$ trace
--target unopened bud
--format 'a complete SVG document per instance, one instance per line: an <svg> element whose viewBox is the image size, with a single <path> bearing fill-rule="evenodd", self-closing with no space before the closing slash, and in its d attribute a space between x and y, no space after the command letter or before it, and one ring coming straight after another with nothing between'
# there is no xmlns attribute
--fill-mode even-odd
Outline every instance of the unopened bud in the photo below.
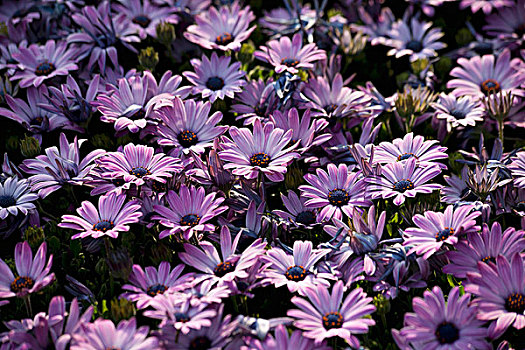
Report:
<svg viewBox="0 0 525 350"><path fill-rule="evenodd" d="M157 25L156 29L157 39L160 43L167 47L171 45L171 43L175 40L176 36L175 32L175 28L173 24L164 22L162 22Z"/></svg>
<svg viewBox="0 0 525 350"><path fill-rule="evenodd" d="M44 241L45 237L43 228L35 225L36 226L29 226L24 232L24 240L26 240L32 248L36 248L40 246L43 241Z"/></svg>
<svg viewBox="0 0 525 350"><path fill-rule="evenodd" d="M159 56L157 52L155 51L153 47L148 47L146 48L141 50L138 57L139 63L141 67L145 70L154 71L154 70L156 66L159 62Z"/></svg>
<svg viewBox="0 0 525 350"><path fill-rule="evenodd" d="M111 311L110 309L111 314L111 318L116 322L124 319L128 319L135 314L135 309L133 303L128 300L124 298L119 299L115 299L111 300Z"/></svg>
<svg viewBox="0 0 525 350"><path fill-rule="evenodd" d="M20 145L21 153L27 158L32 158L40 154L40 150L41 152L39 141L35 138L31 136L26 136L20 141Z"/></svg>

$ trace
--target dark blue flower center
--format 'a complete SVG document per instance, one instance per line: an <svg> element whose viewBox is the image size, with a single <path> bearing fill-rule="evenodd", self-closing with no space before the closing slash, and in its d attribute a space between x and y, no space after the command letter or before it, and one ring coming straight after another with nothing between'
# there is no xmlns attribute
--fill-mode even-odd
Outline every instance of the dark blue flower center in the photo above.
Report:
<svg viewBox="0 0 525 350"><path fill-rule="evenodd" d="M185 226L196 226L199 222L200 220L200 216L195 214L190 214L186 215L180 219L180 225Z"/></svg>
<svg viewBox="0 0 525 350"><path fill-rule="evenodd" d="M305 279L307 275L307 273L304 267L299 265L293 265L295 266L290 266L285 273L285 277L289 280L294 281L301 281Z"/></svg>
<svg viewBox="0 0 525 350"><path fill-rule="evenodd" d="M518 293L514 293L507 297L507 298L505 302L505 306L506 310L510 312L514 312L522 315L525 311L525 296L522 294Z"/></svg>
<svg viewBox="0 0 525 350"><path fill-rule="evenodd" d="M137 16L132 19L132 22L139 25L144 28L146 28L151 22L151 21L148 16L142 14Z"/></svg>
<svg viewBox="0 0 525 350"><path fill-rule="evenodd" d="M481 83L481 89L486 93L496 93L500 91L500 85L496 80L492 79L487 79Z"/></svg>
<svg viewBox="0 0 525 350"><path fill-rule="evenodd" d="M399 192L403 193L408 190L410 190L414 188L414 186L413 182L408 179L404 179L404 180L397 181L393 186L393 189Z"/></svg>
<svg viewBox="0 0 525 350"><path fill-rule="evenodd" d="M128 116L127 117L132 120L137 120L144 119L146 115L146 111L142 108L140 108L132 114Z"/></svg>
<svg viewBox="0 0 525 350"><path fill-rule="evenodd" d="M349 203L350 197L348 193L345 189L334 189L328 193L328 200L331 205L338 206L340 207L345 205Z"/></svg>
<svg viewBox="0 0 525 350"><path fill-rule="evenodd" d="M322 318L322 322L325 329L328 330L334 328L338 328L342 327L343 323L343 316L338 312L330 312L325 314Z"/></svg>
<svg viewBox="0 0 525 350"><path fill-rule="evenodd" d="M440 344L451 344L455 342L455 341L459 339L459 331L455 325L449 322L444 321L444 322L440 324L437 328L435 332L435 334Z"/></svg>
<svg viewBox="0 0 525 350"><path fill-rule="evenodd" d="M148 287L147 292L148 295L153 297L159 294L163 294L168 288L167 286L161 284L158 284Z"/></svg>
<svg viewBox="0 0 525 350"><path fill-rule="evenodd" d="M106 220L102 220L93 225L93 230L105 232L114 228L114 223L111 221Z"/></svg>
<svg viewBox="0 0 525 350"><path fill-rule="evenodd" d="M444 229L440 231L435 234L435 238L437 242L442 241L444 241L449 237L455 233L455 231L453 228L445 227Z"/></svg>
<svg viewBox="0 0 525 350"><path fill-rule="evenodd" d="M198 139L197 134L191 131L187 130L184 130L178 134L177 138L179 142L180 145L185 148L188 148L198 143Z"/></svg>
<svg viewBox="0 0 525 350"><path fill-rule="evenodd" d="M19 276L15 278L15 280L11 283L10 287L11 291L15 293L19 293L25 289L30 289L33 287L34 283L33 279L29 277L25 276Z"/></svg>
<svg viewBox="0 0 525 350"><path fill-rule="evenodd" d="M400 154L397 158L397 161L401 161L409 159L413 157L414 157L418 158L412 153L405 153L401 155Z"/></svg>
<svg viewBox="0 0 525 350"><path fill-rule="evenodd" d="M282 58L281 64L286 65L288 67L293 67L297 66L300 62L297 59L293 58L284 58L283 60Z"/></svg>
<svg viewBox="0 0 525 350"><path fill-rule="evenodd" d="M10 207L16 204L16 199L11 195L1 195L0 198L0 207L5 208Z"/></svg>
<svg viewBox="0 0 525 350"><path fill-rule="evenodd" d="M418 40L412 40L406 44L406 49L412 50L414 52L420 52L423 48L423 44Z"/></svg>
<svg viewBox="0 0 525 350"><path fill-rule="evenodd" d="M214 274L219 277L222 277L228 273L234 271L235 267L235 264L231 262L227 261L225 262L220 262L214 269Z"/></svg>
<svg viewBox="0 0 525 350"><path fill-rule="evenodd" d="M44 61L37 66L35 70L35 74L39 76L47 75L51 73L56 69L53 63L46 61Z"/></svg>
<svg viewBox="0 0 525 350"><path fill-rule="evenodd" d="M485 256L485 257L481 259L481 261L487 263L489 262L496 263L496 261L495 257L489 256Z"/></svg>
<svg viewBox="0 0 525 350"><path fill-rule="evenodd" d="M521 201L517 203L514 207L515 210L518 211L525 211L525 201Z"/></svg>
<svg viewBox="0 0 525 350"><path fill-rule="evenodd" d="M156 180L154 180L151 185L153 190L157 192L165 192L166 190L166 184Z"/></svg>
<svg viewBox="0 0 525 350"><path fill-rule="evenodd" d="M221 90L224 86L224 80L221 78L217 76L213 77L211 77L207 80L206 85L207 88L214 91Z"/></svg>
<svg viewBox="0 0 525 350"><path fill-rule="evenodd" d="M122 186L126 183L125 182L122 178L116 178L111 180L112 184L118 187Z"/></svg>
<svg viewBox="0 0 525 350"><path fill-rule="evenodd" d="M248 289L249 285L247 282L243 281L236 281L236 286L239 291L242 292L246 291Z"/></svg>
<svg viewBox="0 0 525 350"><path fill-rule="evenodd" d="M472 202L477 200L478 199L476 195L471 191L469 187L465 187L462 191L460 195L460 197L463 201Z"/></svg>
<svg viewBox="0 0 525 350"><path fill-rule="evenodd" d="M135 177L141 178L147 175L151 175L151 172L146 168L142 166L138 167L135 167L133 168L129 171L130 175L137 176Z"/></svg>
<svg viewBox="0 0 525 350"><path fill-rule="evenodd" d="M231 34L227 32L223 33L223 34L216 37L216 44L221 45L226 45L232 42L233 40L233 38Z"/></svg>
<svg viewBox="0 0 525 350"><path fill-rule="evenodd" d="M30 125L35 126L41 126L44 120L44 118L40 116L38 116L30 120Z"/></svg>
<svg viewBox="0 0 525 350"><path fill-rule="evenodd" d="M328 113L326 114L330 114L334 112L338 107L338 105L336 104L329 104L324 107L324 110Z"/></svg>
<svg viewBox="0 0 525 350"><path fill-rule="evenodd" d="M256 153L251 156L250 159L250 163L252 166L267 167L270 163L271 159L270 156L265 153L261 152L260 153Z"/></svg>
<svg viewBox="0 0 525 350"><path fill-rule="evenodd" d="M310 225L314 224L316 220L316 216L314 212L312 211L307 210L301 212L297 214L295 221L298 223L305 225Z"/></svg>
<svg viewBox="0 0 525 350"><path fill-rule="evenodd" d="M455 118L458 119L464 119L466 117L466 113L465 112L460 110L453 109L448 113L451 115Z"/></svg>
<svg viewBox="0 0 525 350"><path fill-rule="evenodd" d="M212 343L208 337L204 336L200 336L193 339L190 343L188 349L191 350L207 350L211 348Z"/></svg>
<svg viewBox="0 0 525 350"><path fill-rule="evenodd" d="M184 323L189 321L190 319L190 318L186 313L178 312L174 314L175 318L177 322L182 322Z"/></svg>

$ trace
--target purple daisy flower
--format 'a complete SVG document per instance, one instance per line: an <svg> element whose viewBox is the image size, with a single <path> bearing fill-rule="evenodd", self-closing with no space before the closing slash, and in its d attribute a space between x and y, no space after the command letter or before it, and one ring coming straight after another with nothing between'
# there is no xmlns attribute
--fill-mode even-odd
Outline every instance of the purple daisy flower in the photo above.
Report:
<svg viewBox="0 0 525 350"><path fill-rule="evenodd" d="M329 80L321 76L315 77L311 77L304 86L302 92L310 101L305 104L305 106L313 109L312 116L332 117L337 118L359 115L359 111L363 109L365 105L369 104L370 98L361 91L356 91L344 86L344 82L340 73L337 73L330 84Z"/></svg>
<svg viewBox="0 0 525 350"><path fill-rule="evenodd" d="M210 7L208 11L200 14L194 17L196 24L189 26L184 34L186 39L207 49L219 49L223 51L227 51L231 50L236 51L240 50L242 42L246 40L257 26L248 27L255 17L249 6L242 8L238 2L234 2L231 6L222 6L218 9L214 7Z"/></svg>
<svg viewBox="0 0 525 350"><path fill-rule="evenodd" d="M10 109L0 107L0 115L4 116L17 122L29 131L40 143L42 140L42 133L52 131L56 129L65 129L82 131L64 116L46 110L41 106L49 102L45 96L48 95L48 89L44 84L37 88L31 87L27 89L27 101L23 99L15 98L9 95L4 95L5 101Z"/></svg>
<svg viewBox="0 0 525 350"><path fill-rule="evenodd" d="M425 291L423 298L416 297L412 300L414 313L405 313L404 327L400 331L392 330L394 337L412 345L403 347L401 349L421 349L425 348L438 350L461 349L471 348L476 349L492 349L491 345L486 341L487 329L482 327L483 323L476 319L477 308L469 303L471 295L467 293L461 296L459 288L455 287L450 291L446 303L442 290L437 286L430 291Z"/></svg>
<svg viewBox="0 0 525 350"><path fill-rule="evenodd" d="M304 204L314 208L322 208L319 214L318 221L330 220L333 217L337 219L342 219L342 213L345 213L348 217L352 217L354 208L358 206L368 206L372 203L365 197L366 183L359 173L351 172L346 164L341 163L337 166L333 164L328 164L327 168L328 172L321 169L316 169L316 175L312 174L305 174L304 179L311 185L303 185L298 187L303 197L311 198Z"/></svg>
<svg viewBox="0 0 525 350"><path fill-rule="evenodd" d="M310 109L306 110L300 119L297 109L295 107L282 114L280 111L274 111L270 118L277 128L283 129L285 131L292 130L292 143L299 142L300 149L297 150L302 153L306 152L311 147L321 145L332 137L331 135L327 133L320 135L315 135L328 126L328 122L322 118L317 118L312 120L313 114Z"/></svg>
<svg viewBox="0 0 525 350"><path fill-rule="evenodd" d="M289 190L287 196L281 193L281 198L285 207L287 211L278 210L274 210L274 213L278 215L282 218L292 223L296 226L302 227L304 226L308 227L317 223L317 209L312 207L305 204L308 199L305 197L300 197L293 191Z"/></svg>
<svg viewBox="0 0 525 350"><path fill-rule="evenodd" d="M229 132L231 139L223 137L223 151L219 152L220 158L227 162L224 166L225 169L233 169L232 174L242 176L248 179L256 179L261 172L272 181L279 182L284 180L284 175L287 171L287 166L291 163L293 159L299 157L299 153L291 152L297 147L297 143L287 148L284 148L290 143L293 134L292 130L285 131L276 127L273 123L269 122L263 126L260 120L255 120L253 128L253 133L247 128L242 128L230 127Z"/></svg>
<svg viewBox="0 0 525 350"><path fill-rule="evenodd" d="M359 348L360 344L355 334L368 333L368 327L376 324L373 319L363 317L368 315L376 310L375 306L371 304L372 298L368 297L360 287L353 290L343 299L344 286L342 281L337 281L334 286L330 295L327 287L319 285L314 288L308 288L305 292L309 300L297 297L293 297L291 301L300 309L288 310L287 315L296 318L294 322L294 326L304 331L303 336L314 339L316 344L320 344L325 338L330 338L336 336L345 339L353 348Z"/></svg>
<svg viewBox="0 0 525 350"><path fill-rule="evenodd" d="M188 240L199 232L207 232L214 231L216 226L208 222L229 208L220 205L225 199L222 197L216 197L216 191L207 195L203 187L195 188L194 186L188 187L182 184L178 194L173 191L169 191L166 196L169 207L154 205L154 209L159 215L153 216L152 220L159 220L160 224L169 228L160 233L159 238L164 238L173 235L181 235L184 239Z"/></svg>
<svg viewBox="0 0 525 350"><path fill-rule="evenodd" d="M54 273L50 273L53 259L53 255L50 255L46 265L47 246L45 242L41 244L34 258L30 247L27 241L23 241L15 246L14 258L16 267L17 276L14 275L8 265L0 258L0 298L21 297L37 292L44 288L53 281L55 277Z"/></svg>
<svg viewBox="0 0 525 350"><path fill-rule="evenodd" d="M405 199L408 197L414 198L418 193L430 194L433 190L438 190L442 188L440 184L426 183L436 176L441 173L441 168L437 165L422 167L417 167L415 158L412 157L404 162L397 162L388 164L381 168L382 175L372 175L367 179L368 183L367 189L373 199L381 198L385 199L395 197L393 203L398 206L404 203Z"/></svg>
<svg viewBox="0 0 525 350"><path fill-rule="evenodd" d="M489 327L489 337L493 338L497 338L503 334L511 325L518 330L525 328L525 266L523 258L520 253L516 253L510 260L501 255L496 258L496 267L488 265L483 262L478 262L479 273L468 273L467 275L469 282L465 287L466 291L477 296L474 302L478 307L478 319L485 321L492 321Z"/></svg>
<svg viewBox="0 0 525 350"><path fill-rule="evenodd" d="M87 139L78 140L76 135L72 143L69 143L64 133L60 134L59 148L53 146L45 149L45 155L40 155L33 159L26 159L21 167L27 174L35 174L29 178L33 190L38 191L39 197L44 198L53 192L59 189L66 184L75 185L83 185L86 181L91 180L90 172L96 165L92 162L102 155L106 151L99 149L91 152L81 160L79 148Z"/></svg>
<svg viewBox="0 0 525 350"><path fill-rule="evenodd" d="M179 258L186 264L202 272L201 274L196 274L196 280L200 280L209 279L215 283L219 282L219 286L236 278L247 278L248 275L246 271L256 262L263 253L266 245L261 239L257 239L247 248L240 254L236 253L238 244L243 231L239 231L232 243L229 227L223 226L220 233L220 245L221 257L213 244L206 241L201 241L200 244L201 249L189 244L184 244L185 252L179 253Z"/></svg>
<svg viewBox="0 0 525 350"><path fill-rule="evenodd" d="M285 326L281 324L276 327L274 331L275 337L268 335L262 343L258 338L250 342L250 349L257 350L329 350L333 349L327 345L325 341L315 344L313 340L304 337L302 331L296 330L290 334Z"/></svg>
<svg viewBox="0 0 525 350"><path fill-rule="evenodd" d="M374 16L369 13L363 8L359 8L359 17L364 25L359 25L352 23L349 27L354 31L361 32L367 35L367 40L371 42L372 45L384 44L388 38L388 34L391 30L392 26L395 21L395 17L391 9L387 7L383 7L378 15Z"/></svg>
<svg viewBox="0 0 525 350"><path fill-rule="evenodd" d="M525 75L518 71L513 66L521 59L517 58L510 60L510 50L505 50L496 57L493 55L475 56L469 59L463 58L459 58L457 62L462 67L456 67L451 71L450 75L456 78L451 80L447 83L447 88L455 88L451 93L458 97L468 95L477 98L483 98L491 93L497 93L502 91L506 94L511 93L518 96L525 96L525 90L519 89L520 85L525 82Z"/></svg>
<svg viewBox="0 0 525 350"><path fill-rule="evenodd" d="M486 224L483 224L482 233L474 232L469 233L466 240L461 240L455 247L457 251L450 251L446 253L451 263L443 267L443 273L452 274L456 277L461 278L466 278L467 273L478 273L478 262L495 263L497 257L501 255L510 260L515 253L520 253L525 250L525 231L517 231L511 227L507 228L503 233L501 226L498 222L494 222L491 228Z"/></svg>
<svg viewBox="0 0 525 350"><path fill-rule="evenodd" d="M454 205L450 205L446 208L444 213L438 212L426 211L423 215L417 214L411 219L418 228L408 228L403 232L404 246L413 246L408 253L408 255L414 252L419 255L422 255L426 259L439 250L445 244L456 245L460 236L470 233L479 231L480 227L476 225L475 218L481 215L481 211L473 211L474 205L465 205L454 209Z"/></svg>
<svg viewBox="0 0 525 350"><path fill-rule="evenodd" d="M112 349L122 349L145 350L159 348L158 339L155 337L148 337L149 327L145 326L137 328L136 319L132 318L129 320L123 320L115 327L113 321L99 318L92 323L86 323L81 326L83 331L73 335L73 339L71 343L71 350L89 350Z"/></svg>
<svg viewBox="0 0 525 350"><path fill-rule="evenodd" d="M67 44L64 40L57 43L53 40L48 40L44 46L39 46L34 44L26 48L20 47L18 52L12 55L18 60L21 71L17 72L12 78L14 81L20 79L20 86L24 88L31 86L39 87L45 80L50 79L56 76L67 75L69 71L79 69L74 60L78 54L78 49L67 48Z"/></svg>
<svg viewBox="0 0 525 350"><path fill-rule="evenodd" d="M238 114L235 120L243 120L243 125L249 125L253 124L255 120L260 119L263 123L275 109L277 106L278 99L272 84L273 80L270 78L267 85L262 79L250 81L247 85L245 85L242 92L235 96L232 112Z"/></svg>
<svg viewBox="0 0 525 350"><path fill-rule="evenodd" d="M525 41L525 33L523 29L525 25L525 0L519 0L515 3L512 3L510 7L502 8L497 11L497 12L486 17L487 24L483 28L488 34L495 37L504 42L514 42L519 45Z"/></svg>
<svg viewBox="0 0 525 350"><path fill-rule="evenodd" d="M412 158L416 159L418 165L423 167L430 166L439 165L439 168L446 169L445 164L433 162L439 159L444 159L448 158L448 154L444 151L448 148L440 146L437 140L425 140L423 136L415 136L412 132L407 134L402 138L395 139L391 142L384 141L374 148L374 162L382 164L389 164L397 162L401 162Z"/></svg>
<svg viewBox="0 0 525 350"><path fill-rule="evenodd" d="M491 14L492 9L498 9L500 8L514 5L514 1L510 0L462 0L460 4L460 8L463 9L469 7L471 8L472 13L475 13L481 9L482 9L485 15Z"/></svg>
<svg viewBox="0 0 525 350"><path fill-rule="evenodd" d="M29 185L27 179L18 179L16 176L7 178L3 183L0 183L0 219L3 220L9 215L16 216L20 214L27 216L29 212L35 210L35 206L33 202L38 199L38 195L30 191Z"/></svg>
<svg viewBox="0 0 525 350"><path fill-rule="evenodd" d="M216 285L213 280L206 280L194 282L192 286L184 291L183 298L190 300L190 304L195 307L201 304L211 305L212 304L219 304L223 303L223 299L227 298L232 294L231 283L226 283L220 286Z"/></svg>
<svg viewBox="0 0 525 350"><path fill-rule="evenodd" d="M520 188L525 188L525 152L518 152L515 157L512 158L512 163L508 167L511 171L514 178L514 185Z"/></svg>
<svg viewBox="0 0 525 350"><path fill-rule="evenodd" d="M478 198L471 191L467 184L468 176L468 172L469 170L467 166L464 166L461 172L461 176L454 175L448 176L445 175L444 178L448 186L443 187L441 190L442 197L442 201L449 204L455 204L460 201L474 201Z"/></svg>
<svg viewBox="0 0 525 350"><path fill-rule="evenodd" d="M178 22L178 17L175 13L175 9L171 6L163 7L156 6L149 0L120 0L119 3L112 5L115 12L119 14L124 14L128 21L128 25L134 29L138 34L141 39L145 39L147 35L156 38L157 34L156 29L159 24L164 23L172 23L174 24Z"/></svg>
<svg viewBox="0 0 525 350"><path fill-rule="evenodd" d="M125 184L123 188L129 189L132 183L137 186L143 185L148 181L156 181L162 183L166 183L166 179L172 177L174 173L180 173L183 168L179 159L168 156L162 153L158 153L154 154L154 148L142 145L136 145L129 143L119 152L111 152L106 155L101 157L96 160L98 166L103 169L102 177L112 179L122 179Z"/></svg>
<svg viewBox="0 0 525 350"><path fill-rule="evenodd" d="M125 284L122 288L127 291L120 296L136 303L137 309L142 309L147 307L152 299L158 295L161 294L179 291L187 288L189 283L194 279L191 273L180 276L185 266L184 264L179 264L171 270L171 266L167 261L162 261L158 268L151 266L146 267L144 271L140 265L133 265L129 280L130 284Z"/></svg>
<svg viewBox="0 0 525 350"><path fill-rule="evenodd" d="M195 86L192 90L192 94L201 94L202 98L208 98L212 104L218 98L222 100L226 97L233 98L234 94L242 91L241 87L247 83L244 79L245 73L241 68L241 62L235 62L230 65L231 57L227 56L223 56L219 58L217 54L213 52L210 60L207 56L203 55L201 60L192 58L191 63L196 72L187 71L182 74Z"/></svg>
<svg viewBox="0 0 525 350"><path fill-rule="evenodd" d="M88 237L99 238L99 237L108 236L113 238L117 238L119 233L129 231L128 224L138 222L142 214L140 211L140 204L136 201L130 201L125 204L126 198L125 194L118 195L114 193L110 193L107 195L99 197L98 202L98 210L90 201L83 201L80 208L76 210L80 217L72 215L62 215L62 221L58 226L64 228L70 228L81 232L72 236L72 239Z"/></svg>
<svg viewBox="0 0 525 350"><path fill-rule="evenodd" d="M470 96L463 96L458 98L453 94L446 94L442 93L439 98L438 102L432 103L432 107L436 110L435 114L437 119L446 120L447 132L451 132L454 129L460 127L475 126L477 122L482 122L484 119L485 110L478 100L476 100Z"/></svg>
<svg viewBox="0 0 525 350"><path fill-rule="evenodd" d="M306 288L310 287L314 288L318 285L323 285L327 287L331 284L325 278L334 278L330 274L317 272L316 265L324 256L330 252L328 249L313 249L312 241L294 241L293 250L291 255L279 248L270 249L261 259L269 264L268 268L264 271L264 275L266 282L270 282L277 288L286 285L291 293L297 292L301 295L305 295Z"/></svg>
<svg viewBox="0 0 525 350"><path fill-rule="evenodd" d="M447 45L437 41L445 34L438 28L432 28L432 22L420 22L416 17L412 17L409 24L407 18L398 21L394 23L389 33L389 37L384 44L393 48L386 53L390 56L394 55L398 58L409 54L411 62L421 59L431 58L437 56L436 50L444 49Z"/></svg>
<svg viewBox="0 0 525 350"><path fill-rule="evenodd" d="M179 97L175 97L171 106L164 106L155 112L157 117L161 119L163 123L159 123L156 127L157 143L162 146L174 146L173 154L177 156L183 153L186 155L191 152L198 154L204 153L205 149L213 145L213 141L225 132L229 128L226 126L216 126L223 118L222 113L218 111L209 116L211 108L210 102L196 102L191 99L183 102Z"/></svg>
<svg viewBox="0 0 525 350"><path fill-rule="evenodd" d="M283 36L278 40L273 40L267 43L268 46L261 46L259 51L254 51L254 56L260 60L267 62L273 65L277 73L281 73L285 71L294 74L298 73L300 68L307 69L314 69L314 62L326 59L326 54L324 50L318 48L315 43L306 44L303 48L303 38L301 34L296 33L291 40L288 36Z"/></svg>

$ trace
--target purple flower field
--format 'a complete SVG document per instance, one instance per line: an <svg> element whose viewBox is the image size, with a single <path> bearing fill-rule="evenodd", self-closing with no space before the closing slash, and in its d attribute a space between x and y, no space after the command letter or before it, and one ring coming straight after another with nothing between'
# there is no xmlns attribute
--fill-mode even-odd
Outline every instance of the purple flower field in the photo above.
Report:
<svg viewBox="0 0 525 350"><path fill-rule="evenodd" d="M281 0L5 0L0 3L0 229L0 350L222 350L307 350L314 349L411 350L524 350L525 342L525 0Z"/></svg>

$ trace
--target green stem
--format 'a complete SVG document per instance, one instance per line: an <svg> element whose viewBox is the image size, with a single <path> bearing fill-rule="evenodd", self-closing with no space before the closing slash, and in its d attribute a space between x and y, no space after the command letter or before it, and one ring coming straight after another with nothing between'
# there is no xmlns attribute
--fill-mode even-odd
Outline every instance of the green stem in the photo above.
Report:
<svg viewBox="0 0 525 350"><path fill-rule="evenodd" d="M47 216L53 220L58 222L59 220L58 218L44 210L40 202L38 201L36 201L37 206L40 213L45 215L46 216Z"/></svg>
<svg viewBox="0 0 525 350"><path fill-rule="evenodd" d="M28 317L31 318L33 317L32 305L31 303L30 296L29 294L23 298L24 302L24 303Z"/></svg>
<svg viewBox="0 0 525 350"><path fill-rule="evenodd" d="M109 240L110 240L110 238L106 236L105 238L104 236L104 242L106 254L106 258L107 260L106 264L108 268L109 277L110 281L110 289L111 295L114 295L114 280L113 276L111 272L111 268L109 266L110 256L111 244Z"/></svg>
<svg viewBox="0 0 525 350"><path fill-rule="evenodd" d="M498 127L499 137L503 146L504 136L504 122L502 118L498 119Z"/></svg>

